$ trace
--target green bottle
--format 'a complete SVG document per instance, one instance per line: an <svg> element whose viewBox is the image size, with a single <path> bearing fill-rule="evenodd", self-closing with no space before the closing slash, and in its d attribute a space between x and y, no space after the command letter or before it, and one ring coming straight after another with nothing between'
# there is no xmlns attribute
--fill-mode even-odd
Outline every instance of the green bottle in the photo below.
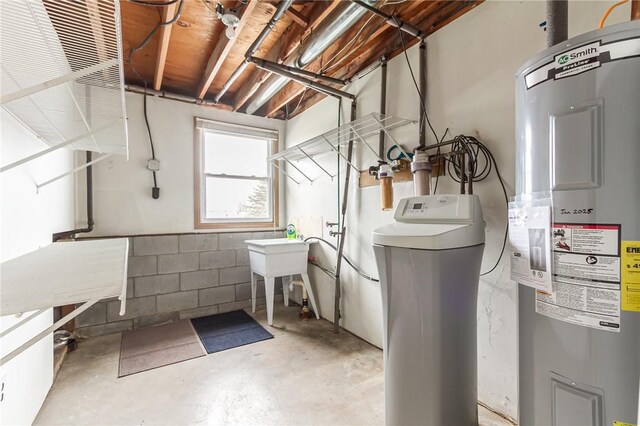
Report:
<svg viewBox="0 0 640 426"><path fill-rule="evenodd" d="M287 236L287 239L291 240L295 240L297 236L297 234L295 226L293 224L289 224L288 223L286 232Z"/></svg>

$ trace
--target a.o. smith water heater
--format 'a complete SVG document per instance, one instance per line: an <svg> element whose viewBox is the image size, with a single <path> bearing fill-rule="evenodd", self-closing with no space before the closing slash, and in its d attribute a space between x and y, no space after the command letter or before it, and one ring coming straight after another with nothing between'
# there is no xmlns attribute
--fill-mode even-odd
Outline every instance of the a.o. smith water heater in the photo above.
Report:
<svg viewBox="0 0 640 426"><path fill-rule="evenodd" d="M593 425L640 424L640 60L640 21L632 21L578 36L544 51L523 66L517 75L517 104L516 193L523 199L543 199L546 195L551 206L551 262L553 266L553 292L544 292L519 284L519 419L521 425Z"/></svg>

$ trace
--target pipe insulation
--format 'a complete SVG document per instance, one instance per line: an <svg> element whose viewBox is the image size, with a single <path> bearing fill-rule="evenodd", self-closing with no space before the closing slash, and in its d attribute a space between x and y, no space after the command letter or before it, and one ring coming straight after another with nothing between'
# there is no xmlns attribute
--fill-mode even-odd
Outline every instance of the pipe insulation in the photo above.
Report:
<svg viewBox="0 0 640 426"><path fill-rule="evenodd" d="M547 46L550 47L567 40L568 36L568 0L546 0L546 10L547 18L546 22L547 42Z"/></svg>
<svg viewBox="0 0 640 426"><path fill-rule="evenodd" d="M425 39L421 39L419 47L419 71L420 93L420 109L419 132L419 143L420 147L424 147L426 144L426 120L427 86L426 63L426 44Z"/></svg>

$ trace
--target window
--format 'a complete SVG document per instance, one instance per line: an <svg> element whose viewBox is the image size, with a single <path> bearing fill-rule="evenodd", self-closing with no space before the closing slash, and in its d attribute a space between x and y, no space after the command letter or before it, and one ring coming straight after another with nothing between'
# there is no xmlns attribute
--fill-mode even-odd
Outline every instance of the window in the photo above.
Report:
<svg viewBox="0 0 640 426"><path fill-rule="evenodd" d="M197 168L196 201L196 228L272 227L277 225L277 207L278 203L277 184L277 174L274 175L272 166L267 159L277 148L278 134L275 130L253 128L206 120L197 118L196 123L196 164Z"/></svg>

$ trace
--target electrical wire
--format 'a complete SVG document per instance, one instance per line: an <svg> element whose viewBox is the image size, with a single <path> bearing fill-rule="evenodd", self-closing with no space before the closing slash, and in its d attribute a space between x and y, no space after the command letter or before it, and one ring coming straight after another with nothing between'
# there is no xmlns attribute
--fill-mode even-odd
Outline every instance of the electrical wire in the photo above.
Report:
<svg viewBox="0 0 640 426"><path fill-rule="evenodd" d="M492 153L484 144L472 136L458 135L453 140L451 147L452 151L464 150L468 154L468 159L471 165L467 178L474 182L479 182L484 180L490 175L491 171L495 169L504 197L506 206L508 209L508 197L505 184L496 161ZM460 164L448 158L448 163L447 172L454 181L461 183L463 172L467 167L469 163L465 164ZM508 225L506 225L500 254L493 267L489 270L479 275L484 276L494 271L499 264L504 254L508 237Z"/></svg>
<svg viewBox="0 0 640 426"><path fill-rule="evenodd" d="M136 53L145 47L149 42L155 33L163 26L171 25L177 21L181 17L184 0L179 0L178 10L176 12L175 16L171 20L164 22L161 19L147 35L139 45L130 49L128 53L127 62L133 71L140 80L146 81L140 74L135 67L132 61L132 57L134 53ZM147 2L143 3L137 3L142 0L135 0L135 3L149 6L152 4ZM158 4L154 4L157 6L166 6L174 3Z"/></svg>
<svg viewBox="0 0 640 426"><path fill-rule="evenodd" d="M600 20L598 28L601 29L604 27L605 22L612 11L619 6L620 6L628 2L630 0L623 0L616 3L609 7Z"/></svg>
<svg viewBox="0 0 640 426"><path fill-rule="evenodd" d="M351 268L353 268L355 272L362 277L370 281L375 282L379 282L379 279L374 278L364 272L358 267L343 253L342 257ZM311 239L313 239L324 243L337 252L338 251L337 247L328 241L322 238L313 236L311 237L307 237L304 241L306 242Z"/></svg>
<svg viewBox="0 0 640 426"><path fill-rule="evenodd" d="M436 141L439 139L430 121L429 117L427 113L426 105L421 93L408 57L407 51L402 30L400 28L400 22L397 17L393 16L397 26L397 30L400 38L403 50L407 65L415 87L417 91L422 108L422 111L425 118L430 129L434 136ZM421 135L424 129L420 129Z"/></svg>
<svg viewBox="0 0 640 426"><path fill-rule="evenodd" d="M154 3L141 0L128 0L132 3L147 6L154 6L158 7L171 5L180 2L174 17L171 20L164 22L160 19L159 21L138 46L131 48L128 53L127 62L133 71L143 82L144 87L143 102L143 110L145 122L149 139L152 160L156 160L155 149L149 123L147 109L147 90L148 82L136 69L132 61L133 54L139 51L145 47L159 28L167 25L171 25L179 19L182 13L182 9L184 4L184 0L173 0L163 3ZM152 198L159 198L159 190L157 184L157 174L155 170L152 170L153 181Z"/></svg>

